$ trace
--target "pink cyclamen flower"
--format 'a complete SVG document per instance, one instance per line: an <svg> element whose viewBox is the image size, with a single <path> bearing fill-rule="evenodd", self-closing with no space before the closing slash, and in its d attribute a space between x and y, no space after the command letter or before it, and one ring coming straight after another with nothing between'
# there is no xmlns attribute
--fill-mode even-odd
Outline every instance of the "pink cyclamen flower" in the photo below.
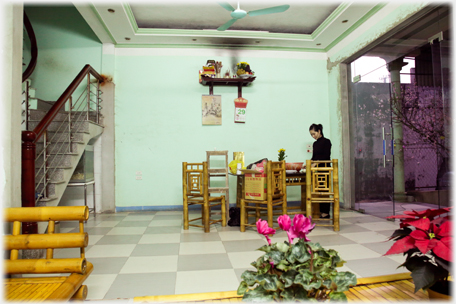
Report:
<svg viewBox="0 0 456 304"><path fill-rule="evenodd" d="M259 233L265 236L267 240L269 245L271 245L271 240L270 240L268 235L273 234L275 234L276 230L268 226L268 222L263 220L259 219L256 223L258 233Z"/></svg>
<svg viewBox="0 0 456 304"><path fill-rule="evenodd" d="M311 217L308 217L308 218L301 214L296 214L293 220L293 225L292 229L294 234L298 237L303 239L307 242L311 241L305 236L309 233L314 229L315 225L316 224L312 224L311 219Z"/></svg>
<svg viewBox="0 0 456 304"><path fill-rule="evenodd" d="M294 238L298 237L297 236L291 228L292 228L291 224L291 220L289 216L287 215L283 215L278 217L278 221L279 227L283 230L287 232L287 234L290 246L292 243Z"/></svg>

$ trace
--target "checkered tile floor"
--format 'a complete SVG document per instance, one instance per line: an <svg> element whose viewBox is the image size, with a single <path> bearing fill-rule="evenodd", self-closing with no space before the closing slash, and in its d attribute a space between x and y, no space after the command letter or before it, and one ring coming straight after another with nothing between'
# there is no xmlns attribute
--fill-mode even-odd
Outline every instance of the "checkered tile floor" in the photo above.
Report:
<svg viewBox="0 0 456 304"><path fill-rule="evenodd" d="M89 245L86 251L86 259L94 264L94 270L85 283L88 287L88 300L129 300L137 296L165 295L237 290L241 275L245 269L253 269L250 264L263 253L255 250L267 243L265 238L251 228L242 234L237 227L223 227L219 224L211 227L210 233L204 233L201 228L192 227L188 230L182 229L182 211L159 211L155 212L132 212L91 215L85 227L89 235ZM380 218L352 211L341 211L341 228L338 233L329 228L317 227L308 235L312 242L319 242L323 247L336 249L347 263L339 271L351 271L359 277L365 277L407 272L404 268L395 269L404 261L402 255L382 256L393 243L385 241L400 224ZM77 255L78 249L61 249L55 251L55 258L62 258ZM77 223L62 223L60 228L62 233L76 231ZM285 233L279 229L277 234L272 237L273 243L288 240ZM191 217L196 218L201 214L191 210Z"/></svg>

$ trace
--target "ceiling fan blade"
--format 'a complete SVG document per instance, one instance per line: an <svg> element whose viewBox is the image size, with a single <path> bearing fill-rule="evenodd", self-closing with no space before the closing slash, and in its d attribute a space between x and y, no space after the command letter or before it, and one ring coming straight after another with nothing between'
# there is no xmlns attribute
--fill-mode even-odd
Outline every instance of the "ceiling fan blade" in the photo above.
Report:
<svg viewBox="0 0 456 304"><path fill-rule="evenodd" d="M225 2L217 2L218 4L227 10L231 12L235 10L236 9L232 7L229 3Z"/></svg>
<svg viewBox="0 0 456 304"><path fill-rule="evenodd" d="M266 14L278 13L286 11L290 6L291 5L280 5L282 6L277 6L268 8L251 11L248 12L248 15L251 16L265 15Z"/></svg>
<svg viewBox="0 0 456 304"><path fill-rule="evenodd" d="M237 19L232 19L230 20L218 28L216 29L219 31L223 31L229 28Z"/></svg>

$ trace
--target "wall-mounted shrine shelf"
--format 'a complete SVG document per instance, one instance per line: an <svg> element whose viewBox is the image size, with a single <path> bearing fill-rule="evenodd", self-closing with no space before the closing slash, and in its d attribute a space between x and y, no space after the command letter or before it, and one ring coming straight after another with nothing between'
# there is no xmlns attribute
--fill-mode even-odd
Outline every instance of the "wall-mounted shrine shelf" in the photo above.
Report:
<svg viewBox="0 0 456 304"><path fill-rule="evenodd" d="M202 85L209 85L209 95L213 95L213 86L237 86L238 88L238 97L242 97L242 86L246 86L250 84L254 81L256 77L252 77L244 79L242 78L213 78L203 75L201 75L202 82Z"/></svg>

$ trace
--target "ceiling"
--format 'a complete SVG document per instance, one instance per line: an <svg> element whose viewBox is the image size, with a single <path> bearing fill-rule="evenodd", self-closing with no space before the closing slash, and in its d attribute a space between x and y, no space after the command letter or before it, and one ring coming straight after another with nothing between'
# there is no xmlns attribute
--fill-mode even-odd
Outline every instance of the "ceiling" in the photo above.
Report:
<svg viewBox="0 0 456 304"><path fill-rule="evenodd" d="M75 1L74 4L88 24L103 43L113 43L118 47L133 47L150 46L175 47L236 48L325 52L351 32L360 26L386 4L385 3L369 2L348 3L320 1L311 3L302 1L240 1L240 8L249 11L289 4L290 8L284 12L257 16L248 16L238 20L227 31L217 31L218 27L231 19L230 12L215 1L201 0L195 3L185 0L178 2L170 0L166 1L131 2L83 2ZM237 8L237 2L228 2L232 7Z"/></svg>

